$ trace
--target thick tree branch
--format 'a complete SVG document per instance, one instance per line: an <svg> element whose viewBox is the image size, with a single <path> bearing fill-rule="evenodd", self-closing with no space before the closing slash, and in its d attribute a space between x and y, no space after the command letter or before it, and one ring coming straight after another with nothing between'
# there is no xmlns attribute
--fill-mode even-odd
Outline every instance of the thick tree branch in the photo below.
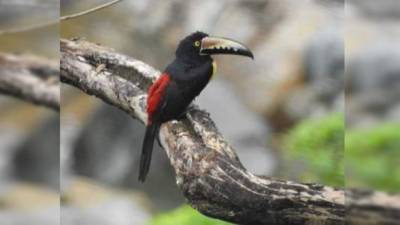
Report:
<svg viewBox="0 0 400 225"><path fill-rule="evenodd" d="M59 68L59 64L45 59L32 56L22 55L0 54L0 93L11 95L33 103L49 107L55 110L59 110L60 104Z"/></svg>
<svg viewBox="0 0 400 225"><path fill-rule="evenodd" d="M176 173L176 181L189 203L201 212L209 216L241 224L266 224L270 225L291 224L344 224L345 214L345 191L317 184L303 184L266 177L255 176L247 171L240 162L235 152L218 131L215 125L206 112L195 106L188 111L187 119L169 122L163 125L160 131L160 140ZM61 40L61 80L78 88L90 95L94 95L106 102L119 108L142 122L146 121L146 90L152 82L161 73L144 63L101 46L78 40L71 41ZM376 199L372 199L366 204L370 209L374 207L385 209L381 202ZM363 203L354 198L352 206L362 211ZM399 200L398 196L391 196L381 194L394 201ZM398 212L400 205L392 205L392 209ZM361 214L355 210L355 218ZM377 222L382 222L384 218L380 218Z"/></svg>

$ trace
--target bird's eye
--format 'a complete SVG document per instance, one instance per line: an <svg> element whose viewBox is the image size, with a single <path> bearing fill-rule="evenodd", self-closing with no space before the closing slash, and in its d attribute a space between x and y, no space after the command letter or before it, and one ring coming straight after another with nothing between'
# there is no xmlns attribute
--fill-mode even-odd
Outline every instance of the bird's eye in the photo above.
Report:
<svg viewBox="0 0 400 225"><path fill-rule="evenodd" d="M200 41L195 41L194 44L194 46L199 47L200 45Z"/></svg>

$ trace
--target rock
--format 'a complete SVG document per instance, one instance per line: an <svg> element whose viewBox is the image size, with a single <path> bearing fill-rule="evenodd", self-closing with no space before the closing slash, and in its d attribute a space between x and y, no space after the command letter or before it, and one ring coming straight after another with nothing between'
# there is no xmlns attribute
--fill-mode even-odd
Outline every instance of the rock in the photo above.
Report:
<svg viewBox="0 0 400 225"><path fill-rule="evenodd" d="M59 205L53 207L44 209L38 209L34 211L28 211L30 212L22 211L18 211L4 210L0 211L0 220L2 225L27 225L25 224L34 225L44 225L42 224L51 225L60 225L60 209Z"/></svg>
<svg viewBox="0 0 400 225"><path fill-rule="evenodd" d="M348 105L348 124L351 126L363 126L372 125L384 121L400 121L396 113L400 105L400 45L396 42L387 42L375 44L359 51L349 62L348 67L348 73L349 81L347 87L350 98Z"/></svg>
<svg viewBox="0 0 400 225"><path fill-rule="evenodd" d="M267 144L270 133L269 129L265 124L262 118L251 111L240 101L232 86L220 79L216 78L210 82L205 91L196 99L196 103L202 108L209 112L220 131L237 152L240 159L244 166L252 173L266 175L272 175L276 167L276 157Z"/></svg>
<svg viewBox="0 0 400 225"><path fill-rule="evenodd" d="M12 183L0 190L0 223L3 225L23 225L27 224L34 225L40 225L45 224L54 225L58 225L60 220L59 199L59 194L53 190L46 189L46 188L28 183Z"/></svg>
<svg viewBox="0 0 400 225"><path fill-rule="evenodd" d="M348 72L350 81L348 86L349 90L349 94L357 94L362 92L367 93L368 91L385 90L395 90L400 83L400 44L397 42L383 42L368 46L357 53L354 57L349 60Z"/></svg>
<svg viewBox="0 0 400 225"><path fill-rule="evenodd" d="M388 10L398 10L399 6L392 1L386 0L378 3L373 1L361 1L355 0L350 2L349 6L346 11L346 29L352 32L347 32L346 39L346 89L347 93L346 100L346 125L349 127L366 127L375 125L384 122L398 122L400 117L395 115L399 106L400 86L400 64L399 60L400 54L400 46L398 43L400 36L400 27L393 16L389 13L378 12L383 9ZM367 13L368 7L372 7L371 10L377 10L376 15Z"/></svg>
<svg viewBox="0 0 400 225"><path fill-rule="evenodd" d="M330 105L337 95L344 91L344 44L342 28L335 26L330 26L316 33L311 39L308 45L306 45L304 60L305 68L305 83L311 87L321 102Z"/></svg>
<svg viewBox="0 0 400 225"><path fill-rule="evenodd" d="M375 19L389 19L391 20L396 19L400 19L400 6L398 1L396 0L382 0L378 2L374 0L350 0L345 2L348 4L353 5L358 8L358 9L365 17Z"/></svg>
<svg viewBox="0 0 400 225"><path fill-rule="evenodd" d="M138 168L141 151L141 147L144 135L144 125L114 107L103 104L93 115L78 135L76 142L72 145L73 149L73 155L71 160L73 165L73 170L79 175L89 177L105 184L136 189L147 193L154 203L155 210L165 210L174 208L183 203L183 199L179 191L176 186L174 173L167 157L165 153L156 142L154 146L151 169L148 178L144 184L139 183L137 179L138 175ZM163 191L160 192L159 186L163 186Z"/></svg>
<svg viewBox="0 0 400 225"><path fill-rule="evenodd" d="M3 182L0 182L0 188L5 184L7 180L12 179L12 173L14 166L12 163L12 159L15 152L16 147L20 144L19 142L22 137L23 139L23 135L16 130L12 128L8 127L7 128L3 127L0 130L0 142L2 146L1 145L0 156L0 180Z"/></svg>
<svg viewBox="0 0 400 225"><path fill-rule="evenodd" d="M46 188L43 186L39 186L35 184L23 182L12 182L7 187L3 187L0 191L1 196L0 203L0 207L4 209L17 210L34 210L38 208L42 208L59 205L59 194L54 190Z"/></svg>
<svg viewBox="0 0 400 225"><path fill-rule="evenodd" d="M88 179L75 177L62 196L62 219L62 224L68 225L87 224L110 225L118 224L119 225L146 225L150 217L149 210L147 209L149 204L144 196L138 193L125 190L108 188Z"/></svg>
<svg viewBox="0 0 400 225"><path fill-rule="evenodd" d="M13 159L14 170L14 174L16 178L21 180L40 183L54 188L58 190L59 189L60 175L60 153L59 149L60 143L60 130L59 115L57 114L40 125L35 129L33 129L32 134L19 146L18 146Z"/></svg>
<svg viewBox="0 0 400 225"><path fill-rule="evenodd" d="M289 95L283 111L291 118L295 120L299 120L310 117L321 116L331 112L340 111L344 112L344 105L337 103L341 101L344 103L344 99L340 97L344 95L344 46L341 29L336 26L330 26L314 34L310 41L306 46L304 60L304 85L294 90Z"/></svg>
<svg viewBox="0 0 400 225"><path fill-rule="evenodd" d="M140 138L135 134L139 130L143 129L140 124L134 123L130 117L108 105L103 105L92 116L88 118L89 120L84 126L83 130L78 132L77 139L74 145L73 158L74 158L73 165L75 171L81 175L91 177L101 182L112 184L118 184L123 180L132 163L135 160L136 152L131 148L140 142Z"/></svg>

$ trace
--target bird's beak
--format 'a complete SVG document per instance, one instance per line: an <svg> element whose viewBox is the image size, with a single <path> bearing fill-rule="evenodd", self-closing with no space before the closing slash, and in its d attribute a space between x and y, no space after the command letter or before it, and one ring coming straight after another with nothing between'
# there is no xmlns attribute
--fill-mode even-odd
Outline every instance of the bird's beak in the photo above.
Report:
<svg viewBox="0 0 400 225"><path fill-rule="evenodd" d="M206 36L208 37L204 37L201 41L201 45L200 54L208 55L217 54L227 54L238 55L247 56L251 58L254 58L252 52L244 45L236 41L230 39L218 37L214 37Z"/></svg>

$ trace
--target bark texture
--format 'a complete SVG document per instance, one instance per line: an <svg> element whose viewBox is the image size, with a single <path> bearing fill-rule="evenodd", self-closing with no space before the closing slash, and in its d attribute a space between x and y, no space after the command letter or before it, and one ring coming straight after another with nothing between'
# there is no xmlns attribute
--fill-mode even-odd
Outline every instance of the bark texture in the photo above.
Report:
<svg viewBox="0 0 400 225"><path fill-rule="evenodd" d="M175 171L177 184L190 204L205 215L240 224L293 225L316 224L325 224L329 225L344 224L346 207L344 190L317 184L305 184L268 177L257 176L248 172L240 162L235 152L219 132L207 112L194 105L187 113L187 118L180 121L173 121L163 124L160 131L160 140L166 152ZM76 87L90 95L94 95L104 101L121 109L135 118L145 123L146 91L150 84L159 76L160 72L142 62L104 47L81 40L61 40L61 81ZM378 216L376 222L370 224L390 223L398 219L399 205L400 196L393 196L383 193L372 192L367 195L357 199L357 191L348 191L348 195L352 214L348 224L356 224L365 217L363 213L365 208L374 212L389 211L388 216ZM380 197L374 198L377 193Z"/></svg>
<svg viewBox="0 0 400 225"><path fill-rule="evenodd" d="M11 95L36 104L46 106L58 111L60 106L60 96L59 73L59 64L39 57L24 55L0 54L0 93Z"/></svg>

